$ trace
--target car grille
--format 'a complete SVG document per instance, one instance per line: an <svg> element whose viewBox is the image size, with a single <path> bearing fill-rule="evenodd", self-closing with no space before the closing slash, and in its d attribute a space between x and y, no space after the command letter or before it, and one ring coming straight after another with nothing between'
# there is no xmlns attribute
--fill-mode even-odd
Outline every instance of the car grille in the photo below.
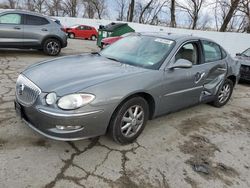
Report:
<svg viewBox="0 0 250 188"><path fill-rule="evenodd" d="M40 95L41 91L39 87L38 87L32 82L24 76L20 74L17 80L16 87L16 97L18 102L23 105L27 107L28 107L34 104L38 96Z"/></svg>

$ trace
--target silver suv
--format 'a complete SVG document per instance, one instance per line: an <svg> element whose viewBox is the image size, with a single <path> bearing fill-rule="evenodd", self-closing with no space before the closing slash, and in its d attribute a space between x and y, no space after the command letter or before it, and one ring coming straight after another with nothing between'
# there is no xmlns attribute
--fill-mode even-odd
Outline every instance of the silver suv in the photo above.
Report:
<svg viewBox="0 0 250 188"><path fill-rule="evenodd" d="M0 48L11 48L34 49L43 50L45 54L49 55L54 56L58 55L60 53L61 49L67 46L67 37L62 28L62 27L58 21L52 18L41 15L36 13L18 10L13 10L0 13Z"/></svg>

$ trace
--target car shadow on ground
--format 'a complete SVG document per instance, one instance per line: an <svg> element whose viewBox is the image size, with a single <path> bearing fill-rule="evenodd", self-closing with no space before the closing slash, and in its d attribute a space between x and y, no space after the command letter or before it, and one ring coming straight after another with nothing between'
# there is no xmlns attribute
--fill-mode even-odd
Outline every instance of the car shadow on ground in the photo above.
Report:
<svg viewBox="0 0 250 188"><path fill-rule="evenodd" d="M27 54L34 55L36 55L45 56L43 52L43 51L27 49L1 49L0 47L0 54L6 56L10 56L10 57L14 55L16 56L17 55L22 55L27 56Z"/></svg>

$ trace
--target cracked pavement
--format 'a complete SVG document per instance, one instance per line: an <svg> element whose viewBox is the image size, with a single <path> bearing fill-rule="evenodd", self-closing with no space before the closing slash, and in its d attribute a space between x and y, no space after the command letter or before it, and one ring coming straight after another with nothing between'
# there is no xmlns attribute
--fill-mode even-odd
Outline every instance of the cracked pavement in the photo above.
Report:
<svg viewBox="0 0 250 188"><path fill-rule="evenodd" d="M0 49L0 187L8 188L19 187L17 188L40 187L50 188L55 187L65 188L72 187L130 187L134 188L141 187L173 188L178 187L192 188L207 187L235 187L250 188L250 180L250 85L244 84L237 85L230 101L225 107L219 109L205 104L194 107L149 121L144 131L135 143L124 146L118 145L106 136L74 142L63 142L51 140L41 136L26 126L15 114L13 103L15 92L15 82L18 74L28 66L51 57L45 56L40 52L27 50L6 50ZM83 40L69 40L69 47L62 50L61 56L93 51L97 49L94 42ZM193 171L196 166L206 167L207 173Z"/></svg>

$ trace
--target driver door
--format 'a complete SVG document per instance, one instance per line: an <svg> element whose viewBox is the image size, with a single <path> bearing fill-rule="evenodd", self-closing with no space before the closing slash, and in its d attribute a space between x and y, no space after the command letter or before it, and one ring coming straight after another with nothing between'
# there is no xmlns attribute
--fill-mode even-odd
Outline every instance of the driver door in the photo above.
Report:
<svg viewBox="0 0 250 188"><path fill-rule="evenodd" d="M176 54L171 61L170 66L174 65L178 60L182 60L184 59L192 62L192 67L188 68L166 68L163 78L163 87L164 93L162 96L161 110L162 114L172 112L199 103L201 94L203 90L203 87L205 72L200 65L201 61L201 49L199 41L190 41L192 42L187 42L180 47Z"/></svg>

